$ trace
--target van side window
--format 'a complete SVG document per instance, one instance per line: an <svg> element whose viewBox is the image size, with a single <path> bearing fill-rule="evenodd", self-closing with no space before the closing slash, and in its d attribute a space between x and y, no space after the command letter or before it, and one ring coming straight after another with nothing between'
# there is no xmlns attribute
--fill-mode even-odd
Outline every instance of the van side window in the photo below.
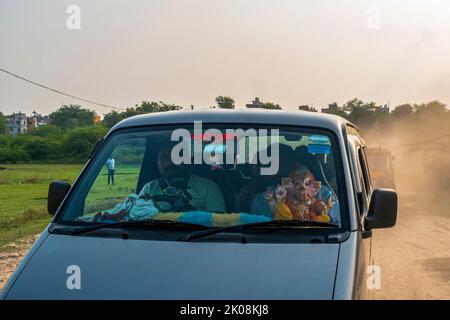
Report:
<svg viewBox="0 0 450 320"><path fill-rule="evenodd" d="M366 185L364 179L364 175L362 166L358 156L357 166L358 176L358 183L360 187L361 191L357 193L358 198L357 198L360 211L359 213L362 215L367 211L368 207L368 201L367 196Z"/></svg>
<svg viewBox="0 0 450 320"><path fill-rule="evenodd" d="M367 196L369 196L371 191L370 175L366 159L363 148L359 148L358 153L359 166L361 167L362 175L362 179L364 184L364 188Z"/></svg>

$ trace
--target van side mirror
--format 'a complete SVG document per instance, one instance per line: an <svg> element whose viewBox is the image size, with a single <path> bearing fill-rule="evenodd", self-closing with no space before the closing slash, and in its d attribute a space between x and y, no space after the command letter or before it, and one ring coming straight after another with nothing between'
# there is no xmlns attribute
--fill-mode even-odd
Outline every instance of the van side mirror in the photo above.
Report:
<svg viewBox="0 0 450 320"><path fill-rule="evenodd" d="M379 228L389 228L395 226L397 217L397 213L398 199L397 194L394 190L390 189L378 188L373 191L370 203L369 208L368 214L365 220L365 228L368 230Z"/></svg>
<svg viewBox="0 0 450 320"><path fill-rule="evenodd" d="M64 181L52 181L50 184L48 192L48 198L47 207L49 214L54 215L64 199L68 192L70 188L70 184Z"/></svg>

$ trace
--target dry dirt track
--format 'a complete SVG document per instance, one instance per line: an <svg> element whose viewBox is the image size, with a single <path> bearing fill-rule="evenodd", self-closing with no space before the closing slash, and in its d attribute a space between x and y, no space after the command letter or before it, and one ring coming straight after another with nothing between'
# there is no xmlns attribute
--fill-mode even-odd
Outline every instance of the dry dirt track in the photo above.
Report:
<svg viewBox="0 0 450 320"><path fill-rule="evenodd" d="M417 207L401 207L399 214L397 226L393 229L379 230L374 231L373 244L373 253L375 257L375 263L381 267L381 289L372 291L372 298L379 299L450 299L450 218L442 216L425 216L417 213ZM0 289L4 285L7 279L24 255L35 238L31 238L16 245L13 251L8 253L0 253Z"/></svg>
<svg viewBox="0 0 450 320"><path fill-rule="evenodd" d="M425 206L416 206L411 203L410 207L402 206L399 211L397 224L394 228L374 231L373 244L373 254L375 258L375 264L381 266L381 289L372 290L372 298L377 299L450 299L450 213L438 216L430 213L424 215L419 210Z"/></svg>
<svg viewBox="0 0 450 320"><path fill-rule="evenodd" d="M9 277L26 254L33 243L37 239L39 235L35 235L25 239L16 243L12 243L5 246L5 248L0 248L0 290L4 286Z"/></svg>

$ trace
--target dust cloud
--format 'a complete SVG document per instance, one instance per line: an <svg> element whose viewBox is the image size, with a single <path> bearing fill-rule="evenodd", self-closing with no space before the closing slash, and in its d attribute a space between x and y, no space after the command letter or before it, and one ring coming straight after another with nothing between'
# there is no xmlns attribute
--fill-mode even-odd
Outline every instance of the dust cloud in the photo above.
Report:
<svg viewBox="0 0 450 320"><path fill-rule="evenodd" d="M422 114L413 114L401 119L392 118L382 126L375 126L362 132L369 146L386 148L390 150L393 157L394 178L399 199L399 207L396 226L392 228L375 230L372 239L372 259L382 270L380 289L371 291L371 299L450 299L450 208L448 202L450 189L450 112Z"/></svg>
<svg viewBox="0 0 450 320"><path fill-rule="evenodd" d="M382 126L376 125L362 133L368 146L385 148L391 151L395 182L401 206L413 207L422 214L443 215L450 217L450 209L447 199L450 192L450 112L431 114L433 113L416 114L400 119L392 118Z"/></svg>

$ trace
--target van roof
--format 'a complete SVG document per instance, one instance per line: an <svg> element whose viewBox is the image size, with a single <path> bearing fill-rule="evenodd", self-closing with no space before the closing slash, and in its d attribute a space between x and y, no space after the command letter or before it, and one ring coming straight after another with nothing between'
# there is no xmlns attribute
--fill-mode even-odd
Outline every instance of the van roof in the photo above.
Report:
<svg viewBox="0 0 450 320"><path fill-rule="evenodd" d="M334 115L314 112L300 111L291 112L280 110L275 111L262 109L260 110L216 110L204 111L182 110L144 114L131 117L123 120L114 126L111 131L139 126L167 124L181 124L192 123L195 121L201 121L205 123L263 124L267 125L274 124L289 125L306 126L330 129L336 132L340 132L343 124L348 124L356 128L344 118Z"/></svg>

